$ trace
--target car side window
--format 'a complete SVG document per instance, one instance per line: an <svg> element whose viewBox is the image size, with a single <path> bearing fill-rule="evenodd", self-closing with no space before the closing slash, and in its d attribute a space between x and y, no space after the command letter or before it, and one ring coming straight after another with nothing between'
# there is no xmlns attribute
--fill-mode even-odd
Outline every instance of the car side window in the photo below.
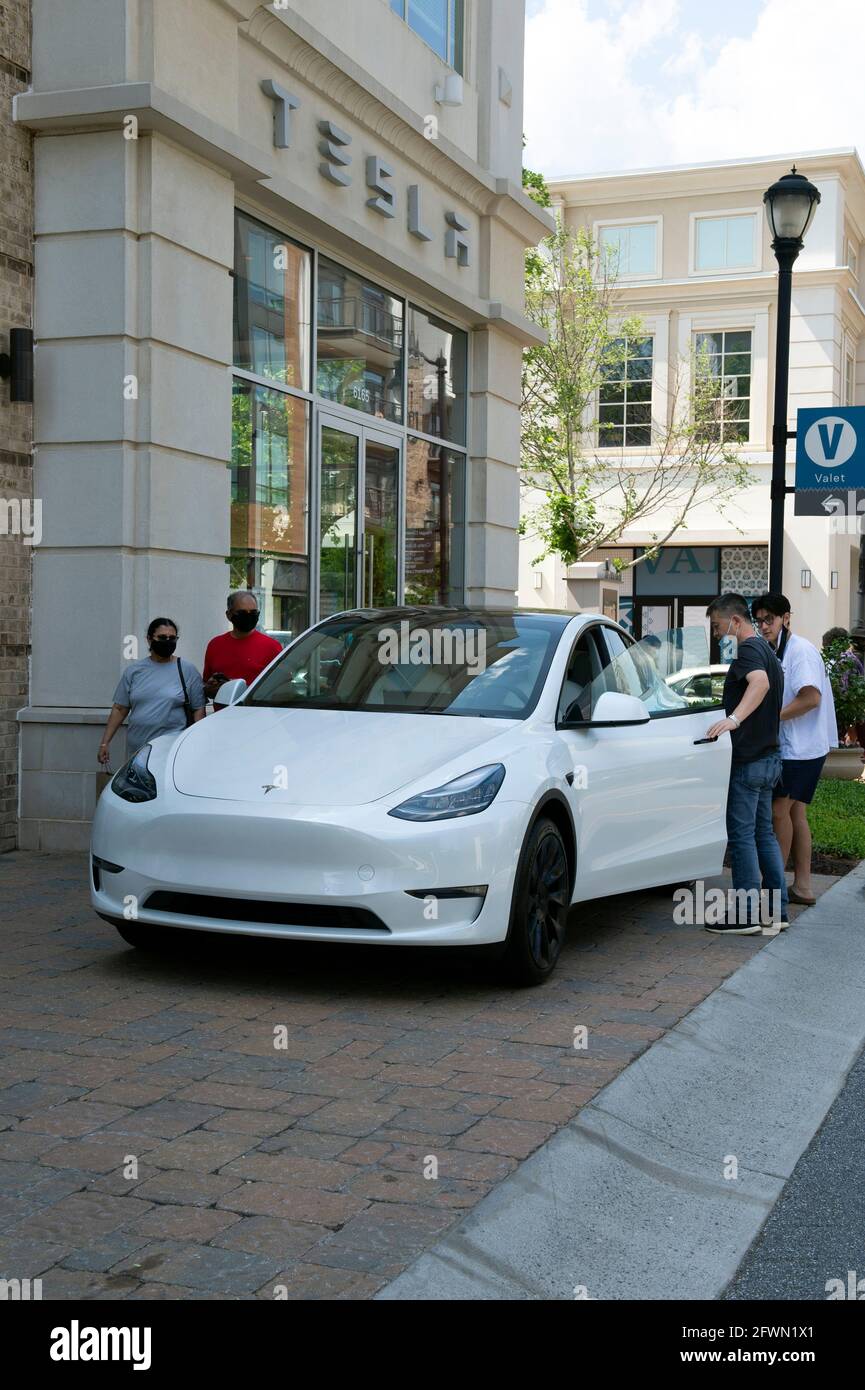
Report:
<svg viewBox="0 0 865 1390"><path fill-rule="evenodd" d="M645 705L651 716L689 711L690 706L686 695L674 686L673 681L681 659L681 646L678 632L665 633L662 639L653 634L639 642L628 642L613 628L603 627L603 639L611 660L591 693L593 707L601 694L608 690L635 696Z"/></svg>
<svg viewBox="0 0 865 1390"><path fill-rule="evenodd" d="M653 669L635 645L627 643L618 632L611 628L603 628L603 636L607 657L602 675L593 690L593 707L600 695L607 691L631 695L645 702L647 697L658 681Z"/></svg>
<svg viewBox="0 0 865 1390"><path fill-rule="evenodd" d="M557 723L588 721L591 713L591 693L595 682L601 674L606 656L599 647L595 628L579 635L575 642L570 655L557 710Z"/></svg>

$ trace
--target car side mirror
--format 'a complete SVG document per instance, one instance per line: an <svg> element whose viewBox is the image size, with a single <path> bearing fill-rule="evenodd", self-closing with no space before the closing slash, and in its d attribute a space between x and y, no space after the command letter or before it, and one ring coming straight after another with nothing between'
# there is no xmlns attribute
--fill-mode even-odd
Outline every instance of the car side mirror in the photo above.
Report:
<svg viewBox="0 0 865 1390"><path fill-rule="evenodd" d="M645 705L635 696L606 690L598 699L592 711L589 727L615 727L647 724L651 718Z"/></svg>
<svg viewBox="0 0 865 1390"><path fill-rule="evenodd" d="M233 705L244 695L248 688L247 684L241 677L226 682L220 686L215 697L215 702L221 706Z"/></svg>

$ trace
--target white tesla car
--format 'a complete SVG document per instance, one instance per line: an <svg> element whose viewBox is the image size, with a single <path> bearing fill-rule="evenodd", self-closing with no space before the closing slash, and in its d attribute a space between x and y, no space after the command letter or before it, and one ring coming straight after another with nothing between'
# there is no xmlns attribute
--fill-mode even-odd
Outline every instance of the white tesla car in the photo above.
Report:
<svg viewBox="0 0 865 1390"><path fill-rule="evenodd" d="M229 707L180 733L162 736L139 749L99 799L92 835L92 904L134 946L155 946L164 927L379 946L499 947L513 979L536 984L551 974L559 954L570 903L720 873L726 841L725 810L730 758L730 739L705 740L716 713L693 708L660 677L652 658L614 623L598 616L488 610L404 608L339 614L300 635L247 690L242 681L222 688Z"/></svg>

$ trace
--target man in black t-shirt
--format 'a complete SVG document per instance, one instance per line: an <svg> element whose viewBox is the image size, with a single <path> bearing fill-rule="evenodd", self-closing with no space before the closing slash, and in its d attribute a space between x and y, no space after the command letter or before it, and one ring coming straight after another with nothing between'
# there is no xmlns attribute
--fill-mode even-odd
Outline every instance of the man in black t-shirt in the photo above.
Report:
<svg viewBox="0 0 865 1390"><path fill-rule="evenodd" d="M755 934L761 932L760 889L768 892L772 918L783 930L787 925L788 900L784 865L772 822L772 792L782 773L779 732L784 686L783 670L769 643L755 633L746 599L737 594L723 594L710 605L707 612L716 641L732 636L737 642L737 654L726 675L723 698L726 717L707 730L708 738L731 734L732 759L727 808L727 830L736 907L724 923L706 927L716 934Z"/></svg>

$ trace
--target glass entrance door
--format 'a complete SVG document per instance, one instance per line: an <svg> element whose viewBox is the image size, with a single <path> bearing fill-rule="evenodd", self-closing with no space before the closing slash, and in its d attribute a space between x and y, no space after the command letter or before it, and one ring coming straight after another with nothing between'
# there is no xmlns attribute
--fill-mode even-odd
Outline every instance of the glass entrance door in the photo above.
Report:
<svg viewBox="0 0 865 1390"><path fill-rule="evenodd" d="M398 592L399 470L400 451L398 446L367 434L365 441L365 469L364 494L362 607L388 607L396 604Z"/></svg>
<svg viewBox="0 0 865 1390"><path fill-rule="evenodd" d="M400 446L390 435L323 414L319 425L318 618L354 608L392 606L398 602L401 590L400 509Z"/></svg>
<svg viewBox="0 0 865 1390"><path fill-rule="evenodd" d="M360 433L322 423L320 435L319 547L319 616L323 618L357 606L358 592L359 517L358 507L361 442Z"/></svg>

